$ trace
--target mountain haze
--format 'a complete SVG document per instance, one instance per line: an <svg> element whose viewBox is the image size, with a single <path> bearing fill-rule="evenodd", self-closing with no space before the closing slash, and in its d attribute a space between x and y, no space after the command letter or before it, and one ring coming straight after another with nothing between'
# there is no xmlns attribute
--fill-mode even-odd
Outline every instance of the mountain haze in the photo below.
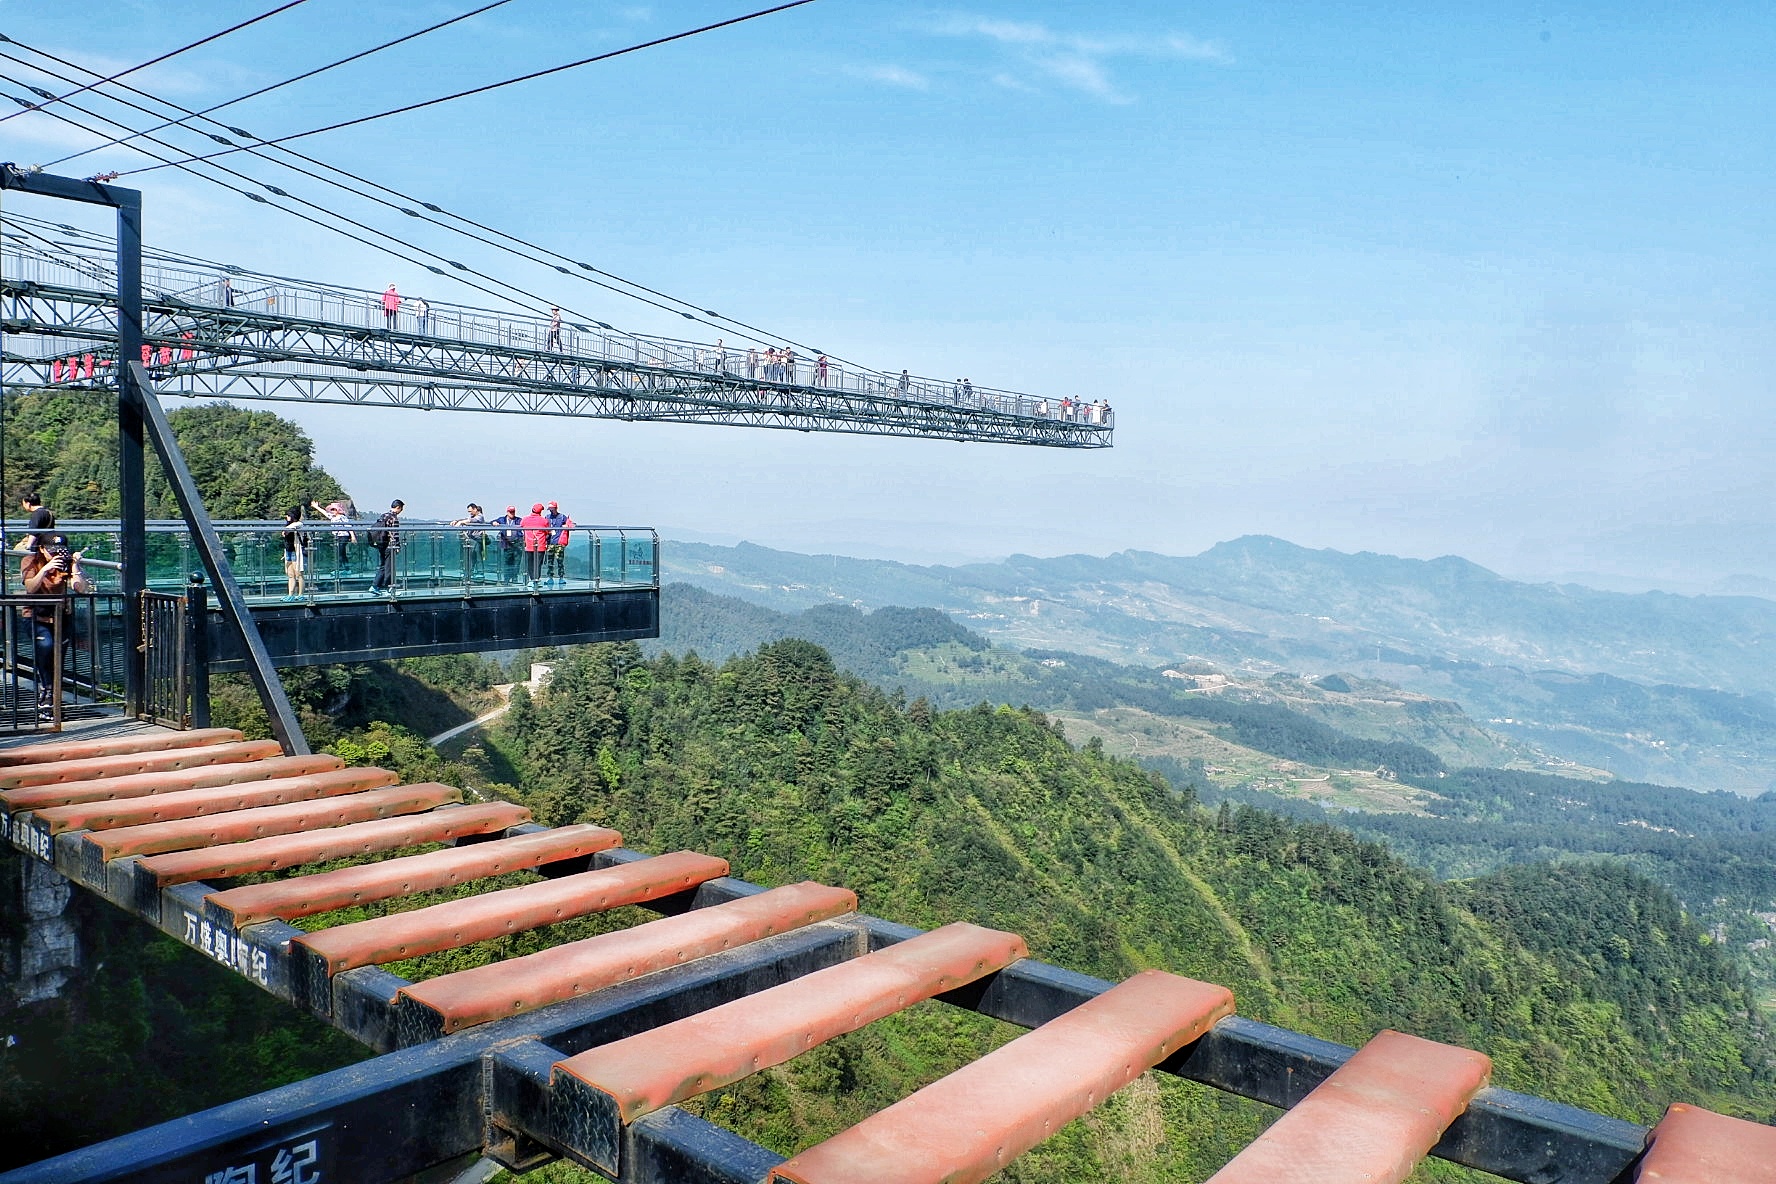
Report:
<svg viewBox="0 0 1776 1184"><path fill-rule="evenodd" d="M1251 535L1185 558L1129 550L1108 556L1010 557L998 563L923 567L886 561L799 555L746 544L733 547L674 542L663 548L665 575L784 611L829 604L926 606L941 609L996 643L1027 649L1063 649L1146 666L1197 660L1247 673L1354 674L1461 704L1468 714L1502 735L1619 776L1752 794L1776 783L1776 603L1762 598L1610 593L1572 585L1535 585L1512 581L1458 557L1422 560L1304 548L1273 538Z"/></svg>

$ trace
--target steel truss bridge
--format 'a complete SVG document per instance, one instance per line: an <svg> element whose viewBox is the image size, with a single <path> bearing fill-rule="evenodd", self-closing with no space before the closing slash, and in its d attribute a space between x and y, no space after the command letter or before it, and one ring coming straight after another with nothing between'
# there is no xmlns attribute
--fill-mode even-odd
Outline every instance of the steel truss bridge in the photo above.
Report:
<svg viewBox="0 0 1776 1184"><path fill-rule="evenodd" d="M1108 406L875 371L804 355L769 364L753 349L625 333L601 322L562 322L440 302L421 305L409 296L393 318L384 314L382 294L143 252L143 361L162 395L276 402L361 405L756 427L1075 448L1111 447L1114 427ZM13 386L111 386L117 369L115 242L56 224L10 218L0 254L0 379Z"/></svg>

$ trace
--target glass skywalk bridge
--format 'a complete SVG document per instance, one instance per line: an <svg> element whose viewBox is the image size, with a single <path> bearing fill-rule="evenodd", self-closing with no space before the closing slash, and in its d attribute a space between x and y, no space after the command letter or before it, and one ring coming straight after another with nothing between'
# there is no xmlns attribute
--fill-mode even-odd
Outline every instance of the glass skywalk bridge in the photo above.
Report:
<svg viewBox="0 0 1776 1184"><path fill-rule="evenodd" d="M353 538L339 538L331 522L302 528L302 590L291 595L279 525L260 522L214 523L230 569L273 666L288 667L453 653L470 653L656 637L659 623L658 534L646 527L576 526L552 533L567 539L553 550L531 551L497 527L412 524L401 526L390 589L373 592L381 556L368 542L369 523L352 523ZM148 524L144 622L160 611L192 623L145 630L180 648L177 661L219 671L243 670L249 659L237 634L226 625L214 590L193 574L202 569L196 541L183 523L162 521ZM88 560L97 591L85 599L106 672L117 666L126 598L121 595L120 523L70 520L57 527ZM12 538L24 532L13 523Z"/></svg>
<svg viewBox="0 0 1776 1184"><path fill-rule="evenodd" d="M560 596L618 590L658 588L658 535L647 527L575 526L551 533L566 541L548 550L526 552L523 531L493 525L460 527L438 524L407 524L392 532L399 540L389 598L372 595L381 555L369 543L370 522L353 522L348 529L314 521L301 526L302 592L292 598L285 567L281 525L255 521L219 521L214 524L237 582L254 608L289 603L316 605L372 599L469 599L518 595ZM201 565L193 538L183 522L149 521L147 586L157 591L180 591ZM117 590L121 526L115 521L68 521L58 527L88 559L102 561L87 571L102 592ZM25 532L16 524L8 527L13 539Z"/></svg>
<svg viewBox="0 0 1776 1184"><path fill-rule="evenodd" d="M391 316L377 293L147 252L142 266L148 343L142 356L162 395L355 404L736 425L1070 447L1109 447L1115 418L1105 402L1037 395L855 366L824 357L620 332L604 322L560 321L406 297ZM111 239L26 220L0 243L0 314L7 336L5 381L31 385L93 385L111 382L116 367Z"/></svg>

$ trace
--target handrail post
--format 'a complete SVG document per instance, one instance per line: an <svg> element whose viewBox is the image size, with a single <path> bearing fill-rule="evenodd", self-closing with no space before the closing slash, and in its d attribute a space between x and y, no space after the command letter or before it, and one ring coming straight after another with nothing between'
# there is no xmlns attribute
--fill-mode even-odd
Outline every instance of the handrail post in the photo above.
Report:
<svg viewBox="0 0 1776 1184"><path fill-rule="evenodd" d="M208 597L202 574L194 572L189 577L186 599L186 651L190 672L190 711L191 727L200 729L211 727L208 615Z"/></svg>

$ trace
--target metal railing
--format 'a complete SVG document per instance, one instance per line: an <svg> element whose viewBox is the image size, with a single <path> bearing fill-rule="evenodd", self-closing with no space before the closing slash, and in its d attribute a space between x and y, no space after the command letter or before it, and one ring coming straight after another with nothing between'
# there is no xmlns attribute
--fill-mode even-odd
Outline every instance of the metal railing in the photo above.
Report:
<svg viewBox="0 0 1776 1184"><path fill-rule="evenodd" d="M0 731L58 731L66 719L98 714L101 708L121 702L124 673L123 597L102 591L94 593L71 593L63 598L20 595L0 595ZM51 616L50 621L38 622L38 614ZM37 632L40 622L45 628L41 640Z"/></svg>
<svg viewBox="0 0 1776 1184"><path fill-rule="evenodd" d="M575 526L538 533L492 523L472 527L418 522L392 530L389 591L398 596L446 595L457 598L515 593L566 594L659 587L659 544L657 532L647 527ZM374 522L305 522L298 528L300 573L287 569L282 524L225 520L214 524L235 577L250 602L312 602L365 597L378 590L384 550L373 544ZM147 524L148 587L179 595L200 563L193 537L182 522L160 521ZM57 527L84 556L84 566L103 592L117 590L119 574L115 562L120 536L115 521L65 521Z"/></svg>
<svg viewBox="0 0 1776 1184"><path fill-rule="evenodd" d="M775 351L625 332L601 322L562 321L400 296L394 313L386 312L381 293L255 272L233 266L157 257L148 251L143 262L143 286L147 302L213 310L224 315L231 310L387 333L539 353L538 366L615 363L703 374L712 378L819 388L839 393L926 403L1111 428L1115 417L1107 402L1044 397L974 384L968 379L941 379L862 367L789 349ZM4 245L4 272L13 279L72 287L91 287L97 279L109 284L108 240L57 243L57 255L16 235ZM145 347L143 360L152 367L198 362L208 351L187 329L190 344ZM67 362L68 380L92 378L96 370L115 364L101 353L76 355ZM149 337L180 337L179 328L149 320Z"/></svg>

